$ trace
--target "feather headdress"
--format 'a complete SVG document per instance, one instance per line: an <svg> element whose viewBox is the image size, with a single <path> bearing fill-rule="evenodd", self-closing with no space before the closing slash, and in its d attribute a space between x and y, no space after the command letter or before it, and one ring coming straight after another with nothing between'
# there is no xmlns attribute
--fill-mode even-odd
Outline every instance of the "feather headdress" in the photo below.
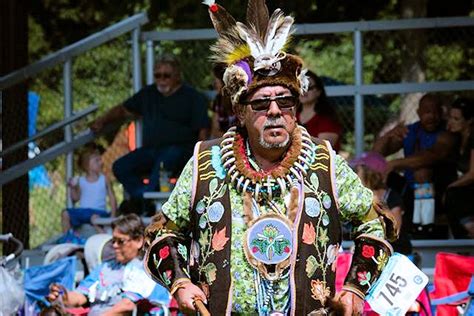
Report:
<svg viewBox="0 0 474 316"><path fill-rule="evenodd" d="M285 49L290 37L294 20L291 16L285 16L281 10L277 8L270 17L269 12L264 0L249 0L247 8L247 19L246 24L237 21L221 6L215 3L215 0L205 0L203 3L209 6L210 17L215 29L219 35L219 40L210 48L213 53L211 57L213 62L226 64L227 68L224 74L224 92L230 96L233 104L239 103L241 97L260 87L268 85L284 85L298 95L304 93L307 89L307 79L302 68L302 61L298 56L287 54Z"/></svg>

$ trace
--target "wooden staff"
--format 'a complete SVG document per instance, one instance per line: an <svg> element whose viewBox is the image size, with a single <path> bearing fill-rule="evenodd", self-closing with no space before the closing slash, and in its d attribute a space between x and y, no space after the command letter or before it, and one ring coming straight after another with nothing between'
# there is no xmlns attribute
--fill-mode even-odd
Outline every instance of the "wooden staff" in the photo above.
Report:
<svg viewBox="0 0 474 316"><path fill-rule="evenodd" d="M200 314L200 315L204 316L208 316L212 315L210 313L204 304L201 299L196 298L194 301L194 304L197 310Z"/></svg>

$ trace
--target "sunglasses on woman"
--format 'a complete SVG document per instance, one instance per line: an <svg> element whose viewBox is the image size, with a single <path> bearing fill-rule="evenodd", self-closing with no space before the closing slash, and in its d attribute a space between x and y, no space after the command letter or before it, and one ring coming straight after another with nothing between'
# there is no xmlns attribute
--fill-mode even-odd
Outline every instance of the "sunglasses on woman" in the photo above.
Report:
<svg viewBox="0 0 474 316"><path fill-rule="evenodd" d="M119 245L117 246L121 246L123 245L131 240L131 238L126 239L124 238L114 237L111 239L112 245L115 244Z"/></svg>
<svg viewBox="0 0 474 316"><path fill-rule="evenodd" d="M253 111L258 112L264 111L268 111L269 108L272 101L275 101L281 110L289 110L297 105L298 99L294 96L277 96L273 97L265 98L248 101L244 101L243 104L250 105Z"/></svg>

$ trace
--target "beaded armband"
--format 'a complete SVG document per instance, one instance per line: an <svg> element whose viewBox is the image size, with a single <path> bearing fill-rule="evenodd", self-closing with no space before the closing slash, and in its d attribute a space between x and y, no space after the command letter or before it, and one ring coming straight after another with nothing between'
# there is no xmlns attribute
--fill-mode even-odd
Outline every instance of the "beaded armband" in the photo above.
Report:
<svg viewBox="0 0 474 316"><path fill-rule="evenodd" d="M188 250L180 238L176 234L166 233L155 239L148 248L145 255L144 262L145 270L154 281L160 284L169 290L174 287L175 281L190 278L187 268L188 254Z"/></svg>
<svg viewBox="0 0 474 316"><path fill-rule="evenodd" d="M355 248L350 269L346 277L343 289L354 293L358 295L362 298L365 298L365 295L369 290L372 284L377 280L386 264L393 251L391 246L387 241L368 235L360 235L355 241Z"/></svg>

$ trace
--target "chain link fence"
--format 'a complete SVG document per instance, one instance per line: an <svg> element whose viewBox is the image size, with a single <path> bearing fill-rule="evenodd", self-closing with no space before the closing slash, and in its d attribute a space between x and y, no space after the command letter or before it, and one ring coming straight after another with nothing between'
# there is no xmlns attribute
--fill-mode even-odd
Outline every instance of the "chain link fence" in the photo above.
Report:
<svg viewBox="0 0 474 316"><path fill-rule="evenodd" d="M363 31L363 78L364 84L474 80L474 26L464 26L417 30ZM73 127L74 133L84 130L91 119L132 95L132 68L130 35L124 35L113 41L92 50L73 60L73 100L75 112L97 103L99 110L92 116L74 123ZM30 170L30 247L38 246L61 232L60 215L66 204L65 158L59 157L41 166L40 171ZM307 67L323 77L327 86L354 85L354 44L352 32L335 33L293 36L291 49L303 58ZM364 95L364 149L369 150L375 137L395 123L401 121L408 123L417 119L416 112L418 101L423 92L404 93L396 91L390 94ZM180 60L185 81L204 92L212 90L212 66L209 60L209 47L215 40L155 41L154 56L164 53L173 53ZM30 90L39 96L39 105L35 127L39 131L64 118L63 102L62 67L54 67L35 78L30 85ZM337 110L344 128L342 151L348 156L354 155L354 96L350 95L330 97ZM121 130L96 140L107 149L104 155L105 171L112 178L111 167L113 161L128 151L129 139L128 130L125 125ZM64 139L64 133L60 130L30 145L30 157ZM473 90L467 91L443 91L440 95L447 107L456 96L473 96ZM117 181L113 181L118 202L123 201L123 191ZM142 57L145 51L142 44ZM79 172L76 164L75 173Z"/></svg>

